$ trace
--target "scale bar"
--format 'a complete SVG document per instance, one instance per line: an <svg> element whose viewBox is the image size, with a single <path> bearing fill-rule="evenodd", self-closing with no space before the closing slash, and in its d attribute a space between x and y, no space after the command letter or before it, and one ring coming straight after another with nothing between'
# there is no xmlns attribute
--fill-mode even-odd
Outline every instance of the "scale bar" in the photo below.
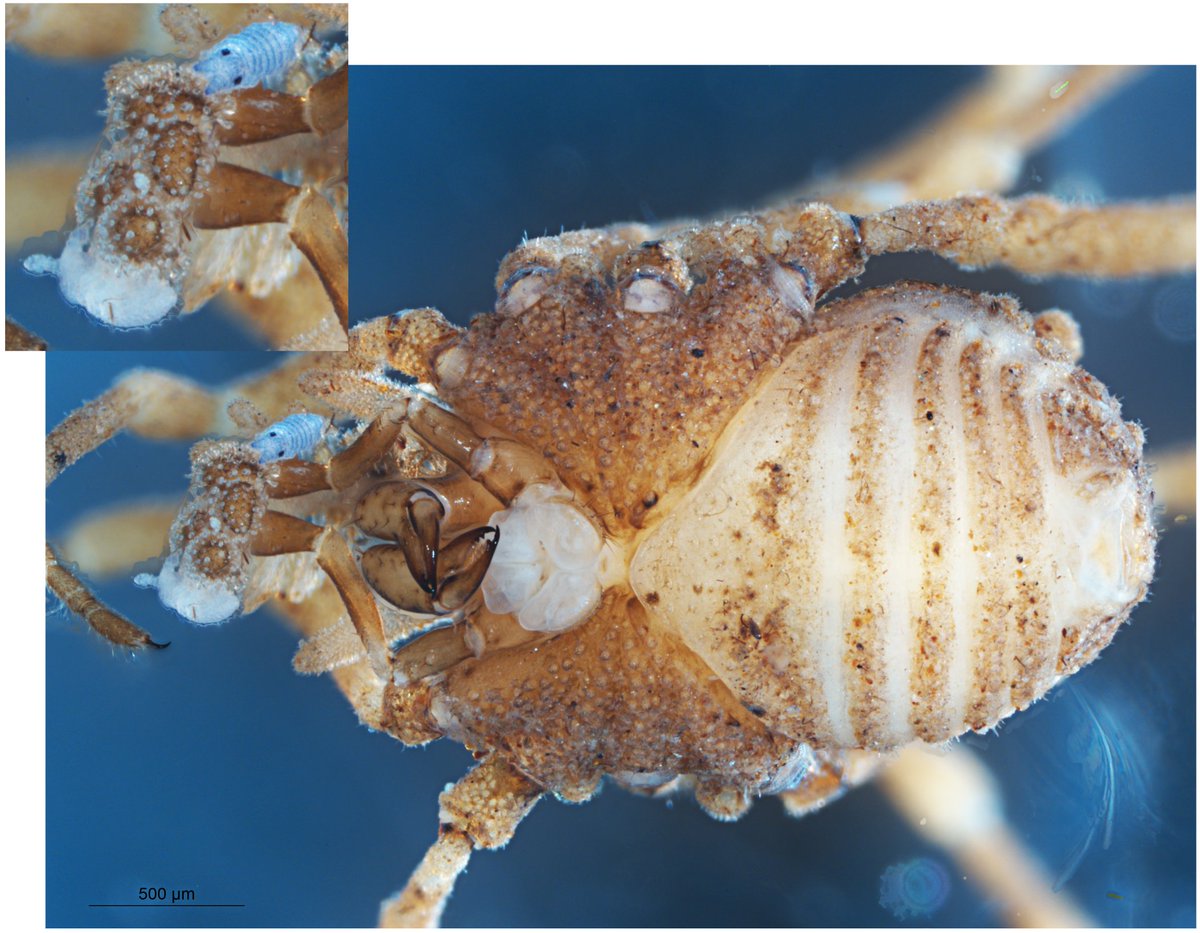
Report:
<svg viewBox="0 0 1200 933"><path fill-rule="evenodd" d="M244 908L246 904L212 904L190 903L167 904L147 903L136 903L132 904L92 904L86 905L90 908L106 908L153 907L153 908L172 907L180 908L187 907L199 907L206 908L210 907L223 908Z"/></svg>

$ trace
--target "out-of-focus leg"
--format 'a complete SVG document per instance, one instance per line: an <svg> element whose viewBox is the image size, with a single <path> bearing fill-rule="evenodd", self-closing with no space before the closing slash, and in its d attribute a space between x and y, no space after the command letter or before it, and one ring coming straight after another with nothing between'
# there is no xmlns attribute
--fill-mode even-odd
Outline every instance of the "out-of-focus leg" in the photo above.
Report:
<svg viewBox="0 0 1200 933"><path fill-rule="evenodd" d="M880 776L881 787L915 832L947 851L971 881L983 890L989 900L998 905L1008 923L1020 927L1093 927L1098 924L1066 895L1053 890L1051 879L1032 853L1028 851L1005 822L999 790L983 763L961 744L942 754L913 746L901 752Z"/></svg>
<svg viewBox="0 0 1200 933"><path fill-rule="evenodd" d="M1146 457L1150 466L1156 506L1162 507L1167 522L1192 519L1196 513L1196 450L1193 444L1151 450Z"/></svg>
<svg viewBox="0 0 1200 933"><path fill-rule="evenodd" d="M849 212L863 214L910 201L952 197L968 191L1006 191L1016 183L1026 155L1060 133L1137 72L1133 68L1105 66L1070 69L1021 66L994 68L986 78L917 131L835 177L817 183L804 191L805 196L818 198Z"/></svg>
<svg viewBox="0 0 1200 933"><path fill-rule="evenodd" d="M166 547L171 525L179 511L179 500L133 503L91 514L69 526L59 549L61 556L76 565L80 572L90 577L109 577L128 572L136 563L158 556Z"/></svg>
<svg viewBox="0 0 1200 933"><path fill-rule="evenodd" d="M213 430L221 409L217 396L195 383L167 372L145 369L128 372L106 393L75 410L50 432L46 441L46 481L48 485L72 464L123 430L145 437L161 439L187 439L199 437Z"/></svg>
<svg viewBox="0 0 1200 933"><path fill-rule="evenodd" d="M76 188L87 167L95 143L85 148L79 144L62 144L9 154L5 174L5 249L10 255L21 249L26 240L61 228L73 217Z"/></svg>

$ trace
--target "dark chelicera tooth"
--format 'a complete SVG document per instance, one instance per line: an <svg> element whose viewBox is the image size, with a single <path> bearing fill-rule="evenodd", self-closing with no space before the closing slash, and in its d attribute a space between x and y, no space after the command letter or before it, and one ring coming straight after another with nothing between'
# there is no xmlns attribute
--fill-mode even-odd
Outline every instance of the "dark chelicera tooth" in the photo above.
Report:
<svg viewBox="0 0 1200 933"><path fill-rule="evenodd" d="M449 612L464 606L480 586L486 574L499 540L500 530L493 526L484 526L464 533L447 546L443 554L443 567L447 569L447 575L438 593L438 602Z"/></svg>
<svg viewBox="0 0 1200 933"><path fill-rule="evenodd" d="M412 533L400 536L400 541L410 570L421 588L432 596L436 595L438 575L439 525L445 513L440 501L430 494L422 493L413 497L408 501L406 510Z"/></svg>
<svg viewBox="0 0 1200 933"><path fill-rule="evenodd" d="M552 269L541 265L525 267L517 270L506 279L499 291L497 306L497 312L508 314L519 314L529 309L541 299L549 287L553 273Z"/></svg>

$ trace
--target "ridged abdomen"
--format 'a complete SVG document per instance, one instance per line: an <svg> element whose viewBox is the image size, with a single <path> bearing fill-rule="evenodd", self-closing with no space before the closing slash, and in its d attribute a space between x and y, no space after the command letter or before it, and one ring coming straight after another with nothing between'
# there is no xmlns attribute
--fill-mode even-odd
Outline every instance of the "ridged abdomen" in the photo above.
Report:
<svg viewBox="0 0 1200 933"><path fill-rule="evenodd" d="M1038 340L1029 318L1012 301L931 286L904 284L863 294L817 313L816 333L802 341L730 424L695 487L641 540L631 568L632 583L650 612L672 628L772 728L822 747L895 747L916 738L934 742L990 725L1042 695L1056 680L1091 660L1145 593L1153 568L1151 505L1138 428L1122 422L1118 405L1096 381L1070 363L1057 345Z"/></svg>

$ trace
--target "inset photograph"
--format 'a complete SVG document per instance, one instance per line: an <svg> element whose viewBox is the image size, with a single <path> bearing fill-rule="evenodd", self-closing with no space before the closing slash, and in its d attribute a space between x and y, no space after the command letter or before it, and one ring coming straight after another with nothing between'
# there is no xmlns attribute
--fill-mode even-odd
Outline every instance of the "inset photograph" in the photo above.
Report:
<svg viewBox="0 0 1200 933"><path fill-rule="evenodd" d="M11 4L6 6L6 349L345 349L348 324L348 7L344 5L156 4L105 5Z"/></svg>

